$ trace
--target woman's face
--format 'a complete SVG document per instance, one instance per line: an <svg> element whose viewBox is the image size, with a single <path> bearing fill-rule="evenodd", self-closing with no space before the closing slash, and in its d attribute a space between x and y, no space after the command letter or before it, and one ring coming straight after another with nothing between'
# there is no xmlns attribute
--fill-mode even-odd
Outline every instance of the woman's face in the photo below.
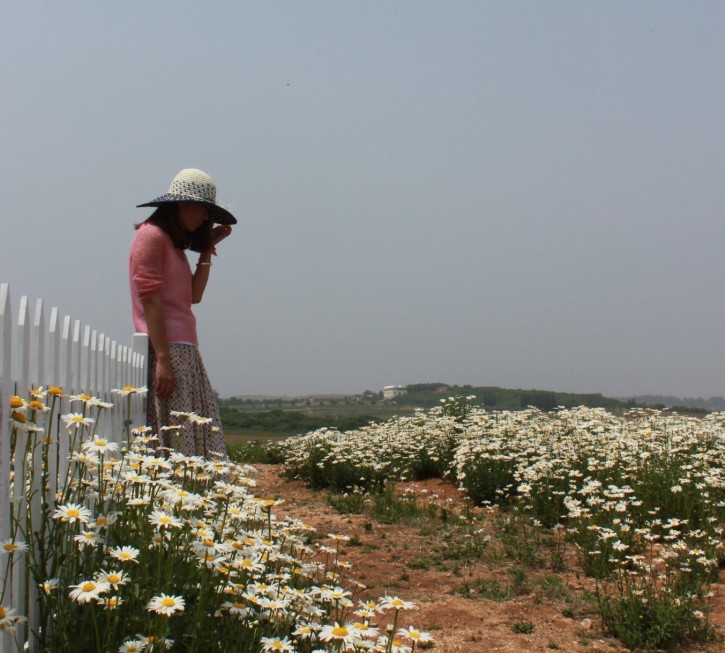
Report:
<svg viewBox="0 0 725 653"><path fill-rule="evenodd" d="M184 229L189 232L195 232L210 216L208 206L204 204L195 202L179 202L179 218Z"/></svg>

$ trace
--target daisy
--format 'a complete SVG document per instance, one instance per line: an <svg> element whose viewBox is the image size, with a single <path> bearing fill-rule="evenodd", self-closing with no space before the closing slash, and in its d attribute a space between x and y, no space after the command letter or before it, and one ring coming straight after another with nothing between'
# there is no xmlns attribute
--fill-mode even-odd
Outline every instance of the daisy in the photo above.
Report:
<svg viewBox="0 0 725 653"><path fill-rule="evenodd" d="M351 629L360 637L374 639L378 636L379 632L378 628L370 626L367 622L359 622L352 625Z"/></svg>
<svg viewBox="0 0 725 653"><path fill-rule="evenodd" d="M146 609L166 616L170 616L177 612L183 611L185 606L185 602L183 598L179 596L169 595L163 593L152 598Z"/></svg>
<svg viewBox="0 0 725 653"><path fill-rule="evenodd" d="M90 530L85 530L80 533L74 537L74 541L78 544L81 549L87 546L95 547L97 543L97 532Z"/></svg>
<svg viewBox="0 0 725 653"><path fill-rule="evenodd" d="M339 601L350 596L352 592L347 591L340 587L336 587L332 588L325 588L321 590L320 595L323 600Z"/></svg>
<svg viewBox="0 0 725 653"><path fill-rule="evenodd" d="M73 462L91 467L97 466L100 462L98 456L91 452L92 453L78 451L74 451L71 458Z"/></svg>
<svg viewBox="0 0 725 653"><path fill-rule="evenodd" d="M77 401L81 401L86 404L90 402L95 398L88 394L80 394L76 395L71 395L68 400L71 402Z"/></svg>
<svg viewBox="0 0 725 653"><path fill-rule="evenodd" d="M12 396L10 399L10 407L15 411L21 412L25 412L28 406L27 402L18 396Z"/></svg>
<svg viewBox="0 0 725 653"><path fill-rule="evenodd" d="M133 394L146 394L148 390L146 386L144 386L137 388L131 385L127 385L120 389L112 389L111 392L122 396L126 397Z"/></svg>
<svg viewBox="0 0 725 653"><path fill-rule="evenodd" d="M26 424L28 420L26 416L22 411L18 410L13 410L11 414L11 419L16 422L16 426L18 425L22 425Z"/></svg>
<svg viewBox="0 0 725 653"><path fill-rule="evenodd" d="M193 413L189 415L189 421L194 424L203 425L209 424L212 422L212 418L207 417L203 417Z"/></svg>
<svg viewBox="0 0 725 653"><path fill-rule="evenodd" d="M106 438L100 437L98 435L94 435L93 440L88 441L83 443L82 447L84 451L101 454L105 454L112 451L116 451L118 448L118 444L110 441Z"/></svg>
<svg viewBox="0 0 725 653"><path fill-rule="evenodd" d="M396 636L410 639L414 642L429 642L433 641L433 637L430 633L421 631L415 629L411 625L408 629L403 628L399 629Z"/></svg>
<svg viewBox="0 0 725 653"><path fill-rule="evenodd" d="M185 419L191 419L197 417L196 413L192 412L187 412L171 410L170 415L174 417L179 417Z"/></svg>
<svg viewBox="0 0 725 653"><path fill-rule="evenodd" d="M390 651L390 653L411 653L411 647L404 645L400 640L394 639L388 641L387 637L384 636L379 638L377 644L380 650Z"/></svg>
<svg viewBox="0 0 725 653"><path fill-rule="evenodd" d="M112 610L118 608L123 603L123 599L118 596L112 596L104 598L100 596L98 600L98 605L103 606L107 610Z"/></svg>
<svg viewBox="0 0 725 653"><path fill-rule="evenodd" d="M114 590L128 583L129 579L125 572L121 571L112 570L110 571L103 571L98 576L99 581L108 583Z"/></svg>
<svg viewBox="0 0 725 653"><path fill-rule="evenodd" d="M285 637L281 640L270 637L262 637L260 641L264 652L271 652L294 653L295 650L292 641Z"/></svg>
<svg viewBox="0 0 725 653"><path fill-rule="evenodd" d="M139 550L130 546L114 547L109 552L112 557L122 562L133 562L138 563Z"/></svg>
<svg viewBox="0 0 725 653"><path fill-rule="evenodd" d="M49 412L50 408L37 399L33 399L28 403L28 407L32 410L35 410L44 413Z"/></svg>
<svg viewBox="0 0 725 653"><path fill-rule="evenodd" d="M313 624L302 624L297 627L297 629L291 634L295 637L299 639L306 639L311 638L317 628L317 626Z"/></svg>
<svg viewBox="0 0 725 653"><path fill-rule="evenodd" d="M110 526L115 523L118 517L118 512L111 512L107 514L98 514L95 519L92 525L94 528L99 529L108 528L106 527Z"/></svg>
<svg viewBox="0 0 725 653"><path fill-rule="evenodd" d="M0 630L6 633L13 634L15 631L16 624L27 620L23 617L16 616L15 609L3 607L5 606L0 605Z"/></svg>
<svg viewBox="0 0 725 653"><path fill-rule="evenodd" d="M392 597L386 595L379 601L379 607L384 610L387 609L404 610L417 609L417 607L414 603L402 600L396 596Z"/></svg>
<svg viewBox="0 0 725 653"><path fill-rule="evenodd" d="M161 510L155 510L149 515L148 519L150 523L160 529L169 527L178 528L182 528L183 522L177 518Z"/></svg>
<svg viewBox="0 0 725 653"><path fill-rule="evenodd" d="M46 594L48 594L53 590L57 589L59 582L59 578L53 578L45 581L39 585L40 589Z"/></svg>
<svg viewBox="0 0 725 653"><path fill-rule="evenodd" d="M144 650L145 646L145 642L140 640L126 640L119 648L119 653L140 653Z"/></svg>
<svg viewBox="0 0 725 653"><path fill-rule="evenodd" d="M228 609L229 613L232 615L238 616L242 618L247 617L251 612L250 608L244 603L240 602L233 602L227 601L221 607Z"/></svg>
<svg viewBox="0 0 725 653"><path fill-rule="evenodd" d="M82 414L78 413L70 413L60 417L69 430L74 428L77 429L83 426L90 426L96 421L92 418L86 417Z"/></svg>
<svg viewBox="0 0 725 653"><path fill-rule="evenodd" d="M101 594L107 591L111 586L107 583L98 582L87 580L75 585L71 585L72 590L69 594L69 597L80 604L83 604L98 599Z"/></svg>
<svg viewBox="0 0 725 653"><path fill-rule="evenodd" d="M17 552L22 552L27 551L28 547L26 543L22 541L18 540L9 539L0 543L0 554L7 554L11 555Z"/></svg>
<svg viewBox="0 0 725 653"><path fill-rule="evenodd" d="M70 502L66 504L59 506L53 515L53 519L59 519L64 522L75 523L76 520L82 523L88 523L92 515L90 510L78 504Z"/></svg>
<svg viewBox="0 0 725 653"><path fill-rule="evenodd" d="M355 636L351 629L335 621L334 625L323 625L318 636L323 641L343 642L345 646L353 646L355 641Z"/></svg>

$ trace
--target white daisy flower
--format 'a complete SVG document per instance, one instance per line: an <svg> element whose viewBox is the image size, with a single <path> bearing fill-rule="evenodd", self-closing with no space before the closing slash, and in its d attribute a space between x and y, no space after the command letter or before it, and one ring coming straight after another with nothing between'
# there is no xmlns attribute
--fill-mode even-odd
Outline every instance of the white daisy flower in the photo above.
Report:
<svg viewBox="0 0 725 653"><path fill-rule="evenodd" d="M104 593L110 589L110 585L107 583L87 580L75 585L71 585L72 591L69 593L69 597L80 604L88 603L99 598L100 594Z"/></svg>
<svg viewBox="0 0 725 653"><path fill-rule="evenodd" d="M74 523L78 521L85 524L91 519L92 514L89 508L70 502L69 503L59 506L53 515L53 519L59 519L65 522Z"/></svg>
<svg viewBox="0 0 725 653"><path fill-rule="evenodd" d="M161 614L166 616L170 616L177 612L182 612L185 607L185 602L182 596L168 595L163 593L152 598L147 606L147 610Z"/></svg>

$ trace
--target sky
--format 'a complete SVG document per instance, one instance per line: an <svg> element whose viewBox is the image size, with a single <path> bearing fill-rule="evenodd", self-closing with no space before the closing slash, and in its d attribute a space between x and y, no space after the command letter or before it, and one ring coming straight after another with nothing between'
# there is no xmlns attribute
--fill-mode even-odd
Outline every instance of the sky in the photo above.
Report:
<svg viewBox="0 0 725 653"><path fill-rule="evenodd" d="M223 395L353 393L390 385L431 381L630 396L647 393L705 397L725 394L725 219L725 38L725 4L718 1L448 1L137 1L114 3L16 1L4 9L0 32L2 250L0 281L10 283L13 302L28 294L130 345L132 329L127 270L133 226L151 213L135 206L161 195L180 168L199 167L215 179L219 198L240 221L220 247L203 302L195 307L201 351L214 387Z"/></svg>

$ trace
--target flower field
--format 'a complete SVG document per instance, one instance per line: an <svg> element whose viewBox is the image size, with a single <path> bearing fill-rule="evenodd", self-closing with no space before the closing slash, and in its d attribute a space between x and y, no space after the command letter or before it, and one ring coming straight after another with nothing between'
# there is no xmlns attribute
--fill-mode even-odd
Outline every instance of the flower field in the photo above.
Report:
<svg viewBox="0 0 725 653"><path fill-rule="evenodd" d="M33 391L31 398L11 398L12 495L21 498L2 508L10 512L11 536L3 544L3 589L0 598L0 629L22 648L25 638L35 640L41 651L225 651L245 652L274 651L305 653L347 651L412 652L432 639L400 616L415 607L411 602L387 594L376 600L360 601L356 598L357 585L339 554L345 535L323 534L325 545L312 527L290 516L279 520L274 513L279 499L254 496L254 469L221 459L212 461L158 450L156 437L144 428L127 433L122 446L96 431L97 416L110 406L89 395L64 396L60 387ZM31 587L20 605L11 604L21 582ZM178 424L188 419L212 429L202 417L178 414ZM70 434L68 451L61 451L61 428ZM117 392L124 398L145 389L125 388ZM61 406L69 402L75 410L59 415ZM67 457L67 467L58 463Z"/></svg>
<svg viewBox="0 0 725 653"><path fill-rule="evenodd" d="M316 486L354 494L380 491L390 480L413 480L437 476L452 479L477 504L491 507L491 514L528 524L537 537L576 551L582 571L593 579L599 615L606 630L634 649L671 648L686 640L706 641L713 633L709 622L710 588L725 557L722 528L725 524L725 415L716 414L700 419L653 411L634 411L620 417L599 409L573 409L544 413L536 410L491 413L471 407L465 399L451 399L438 409L345 433L325 429L275 445L275 454L284 458L288 474Z"/></svg>

